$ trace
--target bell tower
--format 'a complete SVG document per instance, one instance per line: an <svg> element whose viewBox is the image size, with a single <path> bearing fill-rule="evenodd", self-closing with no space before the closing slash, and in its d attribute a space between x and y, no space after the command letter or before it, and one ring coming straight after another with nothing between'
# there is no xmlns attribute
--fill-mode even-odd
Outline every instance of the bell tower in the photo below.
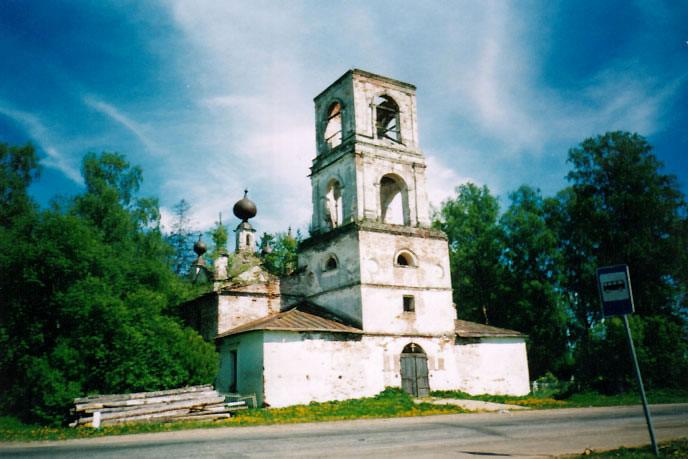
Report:
<svg viewBox="0 0 688 459"><path fill-rule="evenodd" d="M428 227L430 223L428 202L425 189L425 160L418 146L418 134L416 116L416 89L413 85L356 69L347 72L315 98L316 134L317 155L311 167L313 210L311 229L313 234L324 233L353 221L370 221L415 227Z"/></svg>
<svg viewBox="0 0 688 459"><path fill-rule="evenodd" d="M307 300L329 310L369 333L394 336L434 336L453 337L456 314L452 300L447 239L443 232L431 228L425 185L426 162L418 144L416 113L416 87L407 83L355 69L347 72L315 98L317 156L313 161L311 169L313 212L309 238L300 243L297 275L281 280L282 292L286 304Z"/></svg>

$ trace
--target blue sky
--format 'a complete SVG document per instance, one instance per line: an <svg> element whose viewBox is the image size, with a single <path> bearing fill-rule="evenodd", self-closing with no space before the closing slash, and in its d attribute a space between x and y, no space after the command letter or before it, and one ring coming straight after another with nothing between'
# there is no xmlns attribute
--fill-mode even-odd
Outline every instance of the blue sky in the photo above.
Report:
<svg viewBox="0 0 688 459"><path fill-rule="evenodd" d="M313 97L350 68L359 68L416 84L421 145L428 159L428 192L435 206L453 193L454 186L469 181L486 185L507 204L507 194L526 182L549 196L565 186L567 150L586 138L610 130L631 130L648 137L667 172L678 176L684 194L688 189L688 3L683 1L460 2L376 1L321 2L199 1L4 1L0 16L0 53L5 70L0 81L0 141L18 145L31 140L43 159L43 174L31 191L44 204L55 194L69 195L81 191L80 162L85 152L118 151L144 170L143 194L159 197L168 224L171 207L183 197L192 204L192 220L198 229L212 225L220 211L231 226L237 223L230 210L247 187L260 212L253 222L258 231L281 231L288 227L307 228L312 200L307 172L315 153Z"/></svg>

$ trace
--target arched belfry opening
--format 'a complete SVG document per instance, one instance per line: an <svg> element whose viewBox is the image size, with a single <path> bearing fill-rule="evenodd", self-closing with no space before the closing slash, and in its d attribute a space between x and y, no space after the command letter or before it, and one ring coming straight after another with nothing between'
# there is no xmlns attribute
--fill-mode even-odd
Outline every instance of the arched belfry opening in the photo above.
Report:
<svg viewBox="0 0 688 459"><path fill-rule="evenodd" d="M334 148L338 146L342 143L342 105L338 102L333 102L328 108L325 122L324 135L324 140L329 148Z"/></svg>
<svg viewBox="0 0 688 459"><path fill-rule="evenodd" d="M422 347L414 343L410 343L404 347L400 357L400 363L402 383L402 389L411 395L419 397L427 396L430 394L429 379L429 375L427 361L427 356Z"/></svg>
<svg viewBox="0 0 688 459"><path fill-rule="evenodd" d="M375 130L377 138L382 139L387 139L401 143L400 121L399 114L399 106L392 98L386 95L375 97L373 104L375 112Z"/></svg>
<svg viewBox="0 0 688 459"><path fill-rule="evenodd" d="M401 177L391 174L387 174L380 179L380 218L383 223L402 225L409 225L410 221L407 186Z"/></svg>
<svg viewBox="0 0 688 459"><path fill-rule="evenodd" d="M342 225L343 221L343 210L342 187L339 181L335 179L333 179L328 182L325 195L325 218L328 225L332 229Z"/></svg>

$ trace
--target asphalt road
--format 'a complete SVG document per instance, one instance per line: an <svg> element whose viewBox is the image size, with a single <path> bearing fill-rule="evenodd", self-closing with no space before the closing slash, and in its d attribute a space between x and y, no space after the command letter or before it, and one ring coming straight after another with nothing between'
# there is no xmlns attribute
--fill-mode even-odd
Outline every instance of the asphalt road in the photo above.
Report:
<svg viewBox="0 0 688 459"><path fill-rule="evenodd" d="M587 448L595 450L638 445L650 443L641 405L629 407L588 408L438 416L236 428L223 428L66 441L0 445L0 457L63 458L87 458L254 457L474 457L550 457L554 455L581 453ZM688 404L653 405L651 409L658 440L688 436Z"/></svg>

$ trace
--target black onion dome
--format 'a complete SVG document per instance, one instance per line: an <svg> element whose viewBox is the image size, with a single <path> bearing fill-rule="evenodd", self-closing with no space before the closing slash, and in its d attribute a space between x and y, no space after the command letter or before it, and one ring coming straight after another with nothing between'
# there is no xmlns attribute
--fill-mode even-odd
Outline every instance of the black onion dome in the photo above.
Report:
<svg viewBox="0 0 688 459"><path fill-rule="evenodd" d="M254 202L247 198L248 191L246 190L243 198L235 203L233 207L233 212L235 216L245 222L249 219L255 217L257 210L256 206Z"/></svg>
<svg viewBox="0 0 688 459"><path fill-rule="evenodd" d="M199 257L203 255L207 250L207 246L201 241L200 236L199 238L194 244L193 249L194 251Z"/></svg>

